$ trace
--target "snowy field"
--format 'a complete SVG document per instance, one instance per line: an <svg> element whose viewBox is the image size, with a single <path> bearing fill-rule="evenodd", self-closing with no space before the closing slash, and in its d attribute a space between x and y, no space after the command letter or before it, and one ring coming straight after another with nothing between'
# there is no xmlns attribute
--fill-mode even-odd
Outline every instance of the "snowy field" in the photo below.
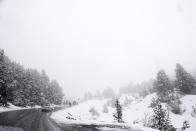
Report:
<svg viewBox="0 0 196 131"><path fill-rule="evenodd" d="M120 101L123 106L123 119L125 123L121 124L116 123L113 118L113 114L115 110L113 106L110 104L112 103L110 99L94 100L90 100L79 104L79 105L69 108L55 112L51 115L51 118L55 120L56 122L61 123L87 124L109 125L117 125L135 128L140 129L147 131L150 130L152 131L154 129L150 129L143 126L145 119L149 117L153 114L153 110L149 106L152 100L152 98L156 98L156 94L151 94L142 99L138 97L129 95L125 95L121 96ZM186 120L189 121L191 127L185 131L195 131L196 129L196 119L194 115L192 113L193 111L192 106L196 106L196 95L187 95L181 98L182 105L181 103L181 109L184 111L182 115L177 115L170 112L171 121L174 126L174 127L178 128L182 127L182 123Z"/></svg>

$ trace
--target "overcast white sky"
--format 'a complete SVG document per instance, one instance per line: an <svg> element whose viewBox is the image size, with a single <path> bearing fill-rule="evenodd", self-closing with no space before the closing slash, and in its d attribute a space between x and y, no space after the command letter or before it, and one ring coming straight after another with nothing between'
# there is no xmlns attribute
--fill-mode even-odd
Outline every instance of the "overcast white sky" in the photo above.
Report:
<svg viewBox="0 0 196 131"><path fill-rule="evenodd" d="M55 78L65 90L66 94L71 95L75 94L80 97L85 90L91 91L100 90L108 86L117 90L120 86L125 86L131 81L136 83L155 77L157 70L161 68L165 69L168 74L172 75L176 62L180 63L188 70L192 70L196 68L196 0L102 0L1 0L0 5L0 48L4 49L7 56L28 68L45 69L47 73L51 78Z"/></svg>

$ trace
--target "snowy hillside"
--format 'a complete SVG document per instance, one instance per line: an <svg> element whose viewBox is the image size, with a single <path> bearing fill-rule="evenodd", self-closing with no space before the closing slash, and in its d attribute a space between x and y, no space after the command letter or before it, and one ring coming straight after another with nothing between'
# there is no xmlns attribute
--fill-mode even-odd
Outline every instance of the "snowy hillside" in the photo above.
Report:
<svg viewBox="0 0 196 131"><path fill-rule="evenodd" d="M58 122L69 123L81 123L88 124L86 123L93 124L91 123L101 124L105 123L104 124L108 123L113 124L111 123L116 124L113 118L113 114L115 110L111 103L112 103L111 99L106 99L102 100L90 100L82 103L76 106L62 110L59 111L52 114L51 118L52 118ZM137 126L142 127L148 118L153 114L153 110L148 106L151 104L152 98L156 98L156 94L152 94L147 96L143 99L136 96L126 95L122 95L120 99L120 101L123 106L123 119L126 125L133 126L133 124L136 128ZM178 128L182 127L182 123L186 120L190 122L190 126L192 126L186 131L195 131L196 129L196 119L194 115L193 116L193 111L192 106L196 105L196 95L187 95L181 98L182 105L181 103L181 109L184 111L182 115L177 115L170 112L170 113L171 120L174 127Z"/></svg>
<svg viewBox="0 0 196 131"><path fill-rule="evenodd" d="M108 113L102 113L104 105L107 103L107 100L90 100L85 102L84 102L76 106L74 106L70 108L64 109L66 110L61 110L57 112L53 113L51 117L58 120L68 122L83 122L85 123L90 121L93 122L99 122L103 121L103 122L107 121L111 122L113 120L111 116L112 116L112 112L115 110L113 108L108 106ZM91 110L95 110L94 114L89 111Z"/></svg>
<svg viewBox="0 0 196 131"><path fill-rule="evenodd" d="M181 109L185 112L181 115L177 115L172 113L170 114L171 116L172 124L173 122L174 126L178 128L182 126L183 121L185 121L185 120L189 121L190 124L190 128L187 129L187 131L195 131L196 129L196 113L194 116L193 111L192 105L193 106L195 106L196 108L196 95L187 95L182 98L181 99L182 104L181 105Z"/></svg>

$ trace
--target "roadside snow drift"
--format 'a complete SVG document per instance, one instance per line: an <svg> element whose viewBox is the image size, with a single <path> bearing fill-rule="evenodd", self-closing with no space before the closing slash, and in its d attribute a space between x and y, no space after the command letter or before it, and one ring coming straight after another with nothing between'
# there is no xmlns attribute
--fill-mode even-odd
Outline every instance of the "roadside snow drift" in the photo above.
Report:
<svg viewBox="0 0 196 131"><path fill-rule="evenodd" d="M0 106L0 113L10 111L17 110L30 109L36 108L40 108L42 107L37 105L33 107L20 107L16 106L11 103L8 103L9 106L8 107L4 107Z"/></svg>
<svg viewBox="0 0 196 131"><path fill-rule="evenodd" d="M3 112L15 110L26 109L26 108L16 106L10 103L9 102L9 106L8 107L4 107L0 106L0 112Z"/></svg>

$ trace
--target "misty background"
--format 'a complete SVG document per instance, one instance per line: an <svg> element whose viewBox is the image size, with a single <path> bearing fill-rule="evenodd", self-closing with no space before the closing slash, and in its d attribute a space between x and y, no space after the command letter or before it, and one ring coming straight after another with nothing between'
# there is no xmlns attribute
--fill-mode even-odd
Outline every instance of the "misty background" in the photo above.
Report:
<svg viewBox="0 0 196 131"><path fill-rule="evenodd" d="M128 0L119 1L113 0L83 0L85 1L74 0L70 1L66 0L16 0L0 0L0 48L4 49L6 53L11 59L20 63L28 68L44 69L50 77L56 79L64 90L66 95L81 97L85 91L92 91L101 90L107 87L112 87L116 92L120 87L128 85L131 82L138 83L155 77L158 70L163 68L170 76L174 76L175 63L181 63L188 71L195 72L196 63L195 59L196 53L196 1L192 0L166 0L162 1L152 0L136 0L138 1Z"/></svg>

